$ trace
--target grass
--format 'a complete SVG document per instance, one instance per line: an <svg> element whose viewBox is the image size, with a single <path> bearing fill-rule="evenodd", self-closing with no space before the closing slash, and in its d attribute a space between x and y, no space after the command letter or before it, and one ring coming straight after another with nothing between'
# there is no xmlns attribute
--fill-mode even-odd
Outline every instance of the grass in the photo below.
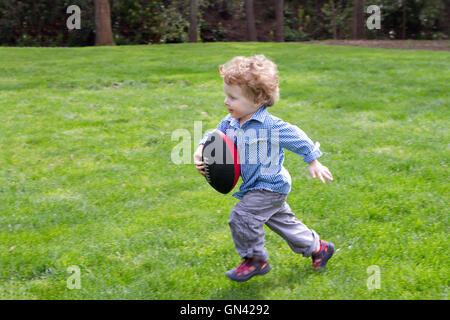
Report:
<svg viewBox="0 0 450 320"><path fill-rule="evenodd" d="M450 56L448 52L394 50L294 44L254 43L213 43L87 48L0 48L0 299L448 299L449 263L448 249L449 139L450 97ZM173 164L170 154L179 141L170 139L174 129L186 129L192 136L191 145L194 149L194 121L202 121L202 130L213 128L226 113L217 66L237 55L263 53L279 65L281 99L269 112L299 126L315 141L320 141L324 155L321 160L333 173L336 181L325 185L308 177L306 165L293 153L287 153L285 164L292 177L292 190L287 201L299 218L326 239L334 242L338 250L325 273L313 273L309 260L293 253L280 237L267 229L266 239L273 269L268 275L240 284L230 282L223 273L239 263L227 224L228 213L238 200L215 192L190 164ZM380 271L380 289L367 290L368 266L377 265ZM81 289L69 289L67 268L74 265L80 268Z"/></svg>

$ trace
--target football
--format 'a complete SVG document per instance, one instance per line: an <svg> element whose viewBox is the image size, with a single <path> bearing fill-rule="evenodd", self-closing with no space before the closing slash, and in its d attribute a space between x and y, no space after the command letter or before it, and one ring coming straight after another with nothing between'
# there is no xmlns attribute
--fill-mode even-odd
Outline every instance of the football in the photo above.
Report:
<svg viewBox="0 0 450 320"><path fill-rule="evenodd" d="M209 134L204 146L202 154L202 158L205 168L205 178L212 187L219 192L226 194L232 190L238 182L240 174L240 167L237 147L230 138L219 130L216 130Z"/></svg>

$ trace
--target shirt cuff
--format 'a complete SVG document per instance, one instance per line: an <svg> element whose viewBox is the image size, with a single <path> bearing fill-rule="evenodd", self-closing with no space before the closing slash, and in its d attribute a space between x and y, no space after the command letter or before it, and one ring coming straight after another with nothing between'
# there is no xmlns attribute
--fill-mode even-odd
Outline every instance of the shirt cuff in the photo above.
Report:
<svg viewBox="0 0 450 320"><path fill-rule="evenodd" d="M303 161L306 163L310 163L323 155L319 148L321 143L317 142L316 143L314 146L314 149L308 154L303 156Z"/></svg>

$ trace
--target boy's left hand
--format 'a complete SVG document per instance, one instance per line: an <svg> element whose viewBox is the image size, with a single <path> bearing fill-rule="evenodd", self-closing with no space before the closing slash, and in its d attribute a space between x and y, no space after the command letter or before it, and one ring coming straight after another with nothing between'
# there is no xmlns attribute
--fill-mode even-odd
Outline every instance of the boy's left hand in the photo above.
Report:
<svg viewBox="0 0 450 320"><path fill-rule="evenodd" d="M333 181L333 177L331 173L328 168L322 165L318 160L315 160L310 163L309 164L308 168L310 175L311 173L312 178L318 177L321 182L325 184L325 180L324 178L328 179L329 181Z"/></svg>

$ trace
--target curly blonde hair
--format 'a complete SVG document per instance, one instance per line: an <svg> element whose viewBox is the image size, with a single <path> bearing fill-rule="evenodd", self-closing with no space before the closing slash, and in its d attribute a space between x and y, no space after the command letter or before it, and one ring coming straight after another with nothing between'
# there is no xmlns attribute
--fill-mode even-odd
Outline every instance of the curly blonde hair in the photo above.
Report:
<svg viewBox="0 0 450 320"><path fill-rule="evenodd" d="M263 104L268 107L272 106L279 98L278 73L278 69L275 63L268 59L263 55L254 55L250 57L237 56L232 59L218 68L220 74L227 85L238 85L242 87L250 99L253 99L254 103Z"/></svg>

